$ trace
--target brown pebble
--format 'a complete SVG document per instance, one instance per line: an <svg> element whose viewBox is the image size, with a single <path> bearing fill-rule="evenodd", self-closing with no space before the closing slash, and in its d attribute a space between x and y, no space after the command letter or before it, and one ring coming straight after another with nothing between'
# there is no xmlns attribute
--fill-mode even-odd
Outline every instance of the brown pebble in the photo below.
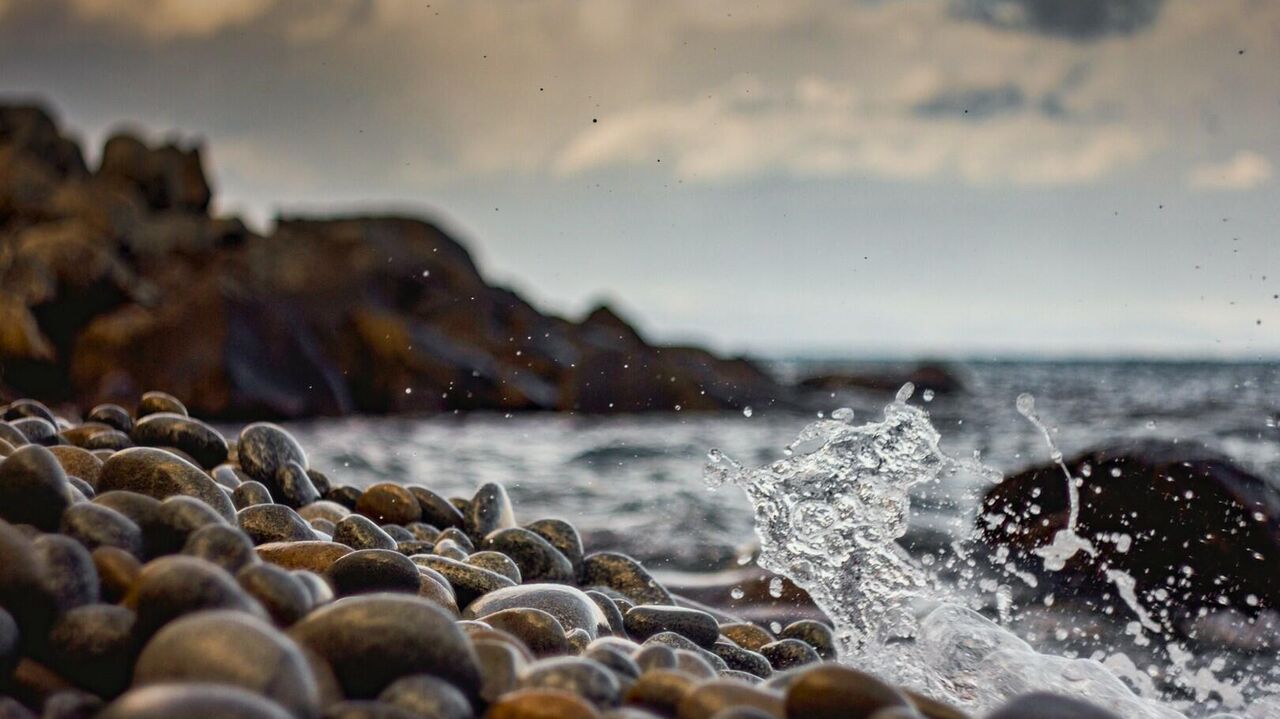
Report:
<svg viewBox="0 0 1280 719"><path fill-rule="evenodd" d="M683 695L677 705L677 719L709 719L714 715L724 709L735 706L748 706L760 709L776 719L783 719L785 709L782 695L732 680L716 679L699 684Z"/></svg>
<svg viewBox="0 0 1280 719"><path fill-rule="evenodd" d="M773 643L777 639L766 630L754 624L746 623L728 623L720 626L720 633L727 638L742 648L757 652L766 644Z"/></svg>
<svg viewBox="0 0 1280 719"><path fill-rule="evenodd" d="M365 489L356 504L355 511L380 524L395 524L402 525L417 521L421 518L421 507L414 495L401 485L389 483L377 483Z"/></svg>
<svg viewBox="0 0 1280 719"><path fill-rule="evenodd" d="M625 693L623 698L624 704L645 708L665 716L674 716L678 704L683 696L696 682L694 678L678 671L666 669L655 669L644 672L630 687Z"/></svg>
<svg viewBox="0 0 1280 719"><path fill-rule="evenodd" d="M827 663L802 670L791 683L786 693L786 719L858 719L869 716L879 709L901 706L910 707L910 702L902 692L874 676L842 665Z"/></svg>
<svg viewBox="0 0 1280 719"><path fill-rule="evenodd" d="M492 704L484 715L484 719L595 719L599 716L590 704L570 693L556 690L538 689L529 689L508 693Z"/></svg>
<svg viewBox="0 0 1280 719"><path fill-rule="evenodd" d="M292 570L303 569L322 574L338 559L353 551L350 547L332 542L316 541L302 541L298 542L276 542L259 545L255 549L261 560Z"/></svg>
<svg viewBox="0 0 1280 719"><path fill-rule="evenodd" d="M127 593L141 571L141 564L138 559L125 550L111 546L100 546L92 551L91 555L99 577L101 598L105 601L114 603L120 601Z"/></svg>

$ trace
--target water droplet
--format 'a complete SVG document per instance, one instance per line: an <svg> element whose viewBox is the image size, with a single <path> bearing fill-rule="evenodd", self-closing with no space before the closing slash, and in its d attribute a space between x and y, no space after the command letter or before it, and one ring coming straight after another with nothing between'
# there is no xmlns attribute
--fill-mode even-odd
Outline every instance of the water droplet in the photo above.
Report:
<svg viewBox="0 0 1280 719"><path fill-rule="evenodd" d="M733 599L738 600L742 599L745 595L744 590L740 587L735 587L730 590L730 595Z"/></svg>
<svg viewBox="0 0 1280 719"><path fill-rule="evenodd" d="M774 598L778 598L782 596L783 590L783 583L781 578L777 577L773 577L769 583L768 591L770 596Z"/></svg>
<svg viewBox="0 0 1280 719"><path fill-rule="evenodd" d="M744 417L749 418L753 416L753 409L749 406L743 407L742 413Z"/></svg>

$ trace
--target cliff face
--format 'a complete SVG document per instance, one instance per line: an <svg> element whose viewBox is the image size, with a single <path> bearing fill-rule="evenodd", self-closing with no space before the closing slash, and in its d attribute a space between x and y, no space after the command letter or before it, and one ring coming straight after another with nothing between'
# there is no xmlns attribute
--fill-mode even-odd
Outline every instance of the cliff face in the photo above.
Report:
<svg viewBox="0 0 1280 719"><path fill-rule="evenodd" d="M487 283L464 247L427 220L402 217L283 218L271 236L257 236L236 219L209 216L211 192L197 147L151 146L124 134L107 141L99 168L88 169L80 150L39 107L0 106L0 392L88 406L105 400L130 404L147 388L179 395L197 415L226 418L480 409L608 412L722 409L767 404L783 393L773 380L746 360L724 360L698 348L653 346L608 308L600 308L578 323L541 313L513 292Z"/></svg>

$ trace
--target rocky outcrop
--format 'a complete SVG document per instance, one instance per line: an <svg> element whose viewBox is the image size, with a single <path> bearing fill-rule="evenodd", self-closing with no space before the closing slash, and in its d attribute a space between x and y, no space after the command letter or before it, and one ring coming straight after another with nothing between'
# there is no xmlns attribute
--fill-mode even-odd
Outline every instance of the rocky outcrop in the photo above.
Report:
<svg viewBox="0 0 1280 719"><path fill-rule="evenodd" d="M1275 568L1280 562L1280 491L1214 452L1184 443L1146 441L1091 451L1066 461L1069 471L1079 482L1080 503L1077 533L1091 542L1097 554L1078 553L1059 574L1049 577L1051 591L1064 582L1094 600L1112 604L1121 601L1105 570L1118 568L1135 578L1137 596L1151 609L1169 608L1179 616L1199 608L1234 607L1246 612L1280 608L1280 583L1275 582ZM1069 509L1066 481L1059 466L1051 464L1030 469L1008 478L986 494L977 529L991 543L1008 547L1027 569L1042 564L1032 551L1052 543L1055 533L1067 526Z"/></svg>
<svg viewBox="0 0 1280 719"><path fill-rule="evenodd" d="M797 383L798 387L805 390L825 392L865 391L891 393L896 392L907 382L911 382L918 392L929 391L938 394L948 394L963 390L963 383L953 371L944 365L935 363L925 363L903 372L848 373L823 373L806 376Z"/></svg>
<svg viewBox="0 0 1280 719"><path fill-rule="evenodd" d="M429 220L399 217L282 218L271 236L256 235L237 219L209 216L212 191L202 168L200 147L169 143L155 148L126 133L108 139L98 168L89 170L77 145L39 107L0 107L0 391L89 406L102 402L133 403L143 389L161 388L181 397L196 413L217 418L292 417L360 412L443 411L479 409L602 412L717 409L767 405L784 392L768 375L746 360L722 359L695 347L655 347L608 307L599 307L579 323L544 314L507 289L490 285L462 245Z"/></svg>

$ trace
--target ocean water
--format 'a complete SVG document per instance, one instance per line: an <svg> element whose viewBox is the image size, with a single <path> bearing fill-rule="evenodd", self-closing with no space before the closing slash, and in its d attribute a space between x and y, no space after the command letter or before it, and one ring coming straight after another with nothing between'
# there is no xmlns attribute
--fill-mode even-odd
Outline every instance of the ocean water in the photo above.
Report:
<svg viewBox="0 0 1280 719"><path fill-rule="evenodd" d="M1060 683L1083 671L1082 692L1129 691L1155 716L1207 716L1227 710L1238 716L1280 716L1280 665L1276 661L1280 632L1273 626L1227 626L1216 639L1191 645L1134 635L1130 617L1094 616L1063 600L1055 606L1018 606L1017 583L997 575L956 577L953 544L969 539L979 498L996 475L1047 462L1051 452L1044 433L1018 411L1017 397L1030 394L1050 439L1067 457L1101 443L1149 437L1205 444L1280 486L1280 365L1231 363L989 362L954 365L965 389L949 394L918 393L909 400L936 438L938 455L959 459L952 471L902 485L904 513L898 544L906 547L906 577L927 577L932 592L948 595L958 609L997 620L1011 638L1049 657L1039 664L1016 655L1010 666L1043 668L1038 675L988 675L986 685L1013 689ZM709 491L702 475L709 451L766 474L794 459L785 449L808 425L840 408L838 425L878 427L893 395L868 391L814 396L807 412L754 406L750 411L713 414L680 413L606 417L480 414L425 418L353 418L292 424L316 466L339 482L363 485L378 481L418 481L447 494L467 496L482 482L497 481L508 487L522 521L555 515L575 523L593 546L625 549L658 570L715 571L733 567L766 537L765 565L779 571L795 569L783 561L770 561L766 527L757 535L752 502L740 490ZM948 693L953 700L978 709L997 696L935 685L943 674L931 668L902 674L901 680ZM893 371L895 367L791 362L774 366L784 378L818 370ZM950 619L942 626L966 626L979 636L992 636L985 627ZM1106 677L1094 681L1091 672L1104 665ZM896 492L886 506L900 506Z"/></svg>

